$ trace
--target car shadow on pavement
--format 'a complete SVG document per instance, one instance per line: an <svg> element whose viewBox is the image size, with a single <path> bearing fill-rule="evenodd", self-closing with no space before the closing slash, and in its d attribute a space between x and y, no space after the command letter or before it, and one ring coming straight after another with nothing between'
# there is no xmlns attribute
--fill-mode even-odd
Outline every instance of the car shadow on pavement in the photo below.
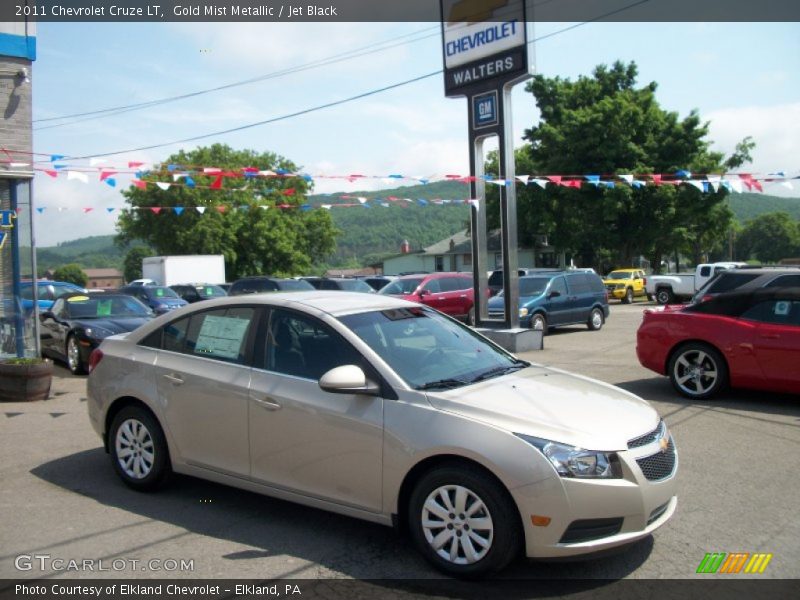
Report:
<svg viewBox="0 0 800 600"><path fill-rule="evenodd" d="M399 534L391 528L276 499L187 476L176 475L168 485L156 493L140 493L127 488L114 473L108 456L100 447L62 457L34 467L31 473L42 480L100 503L142 517L148 521L129 518L118 527L122 536L126 530L155 521L171 525L182 535L197 535L229 541L249 549L212 557L215 569L221 568L232 577L246 577L255 571L248 569L237 571L235 563L273 557L295 557L300 560L286 560L275 577L325 577L328 570L358 579L384 579L413 581L413 591L422 592L420 580L431 580L431 591L442 592L433 580L443 577L418 554L407 535ZM613 555L576 562L538 562L520 558L499 575L502 580L574 580L563 584L576 590L598 587L631 574L645 562L654 547L651 536ZM94 531L89 526L80 528L83 533L67 543L108 535L111 531ZM131 548L144 549L140 533L132 535Z"/></svg>

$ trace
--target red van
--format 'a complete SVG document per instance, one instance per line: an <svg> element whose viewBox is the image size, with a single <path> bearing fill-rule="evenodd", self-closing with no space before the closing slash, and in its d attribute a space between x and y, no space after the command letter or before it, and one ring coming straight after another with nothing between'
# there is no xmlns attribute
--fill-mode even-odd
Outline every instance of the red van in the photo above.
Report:
<svg viewBox="0 0 800 600"><path fill-rule="evenodd" d="M381 289L380 294L389 295L424 304L436 309L448 315L464 320L470 325L474 325L474 313L473 309L474 295L472 275L468 273L446 272L440 272L431 274L420 274L401 276Z"/></svg>

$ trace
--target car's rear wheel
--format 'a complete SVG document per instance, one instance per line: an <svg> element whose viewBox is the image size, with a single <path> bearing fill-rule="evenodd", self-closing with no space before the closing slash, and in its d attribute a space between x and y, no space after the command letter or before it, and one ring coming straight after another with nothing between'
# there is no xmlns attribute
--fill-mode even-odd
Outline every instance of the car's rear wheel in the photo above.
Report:
<svg viewBox="0 0 800 600"><path fill-rule="evenodd" d="M543 331L543 335L547 333L547 322L546 318L543 314L539 313L535 313L531 318L531 322L530 327L534 330L539 330Z"/></svg>
<svg viewBox="0 0 800 600"><path fill-rule="evenodd" d="M443 572L458 577L477 577L496 572L508 565L518 553L522 543L522 534L516 507L504 489L487 474L472 466L454 464L435 468L422 477L412 493L409 506L409 522L412 539L426 559Z"/></svg>
<svg viewBox="0 0 800 600"><path fill-rule="evenodd" d="M674 300L674 296L671 289L667 288L661 288L656 291L656 300L658 304L663 305L671 304Z"/></svg>
<svg viewBox="0 0 800 600"><path fill-rule="evenodd" d="M79 342L74 334L70 334L67 340L66 349L66 355L68 368L73 374L78 375L87 374L87 367L81 357Z"/></svg>
<svg viewBox="0 0 800 600"><path fill-rule="evenodd" d="M469 311L467 315L466 324L470 326L474 327L476 322L475 317L475 310L474 305Z"/></svg>
<svg viewBox="0 0 800 600"><path fill-rule="evenodd" d="M591 312L587 321L587 325L589 330L595 331L601 329L604 323L604 316L602 310L598 308L594 308Z"/></svg>
<svg viewBox="0 0 800 600"><path fill-rule="evenodd" d="M634 299L634 293L632 288L627 288L626 291L624 298L623 297L622 302L626 304L630 304L633 303Z"/></svg>
<svg viewBox="0 0 800 600"><path fill-rule="evenodd" d="M725 361L721 354L714 348L706 344L692 342L680 347L672 356L668 367L670 379L676 390L684 396L694 399L708 399L724 388L728 382L728 369Z"/></svg>
<svg viewBox="0 0 800 600"><path fill-rule="evenodd" d="M149 491L157 488L165 482L171 472L171 467L167 445L162 428L150 412L139 406L129 406L122 409L114 418L109 433L109 444L112 463L117 473L126 485L140 491Z"/></svg>

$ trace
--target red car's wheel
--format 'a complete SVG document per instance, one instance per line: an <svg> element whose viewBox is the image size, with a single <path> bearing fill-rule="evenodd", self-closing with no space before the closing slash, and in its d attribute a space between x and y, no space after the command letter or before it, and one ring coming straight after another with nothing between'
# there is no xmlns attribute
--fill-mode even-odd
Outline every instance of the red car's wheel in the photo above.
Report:
<svg viewBox="0 0 800 600"><path fill-rule="evenodd" d="M714 348L706 344L692 342L680 347L672 356L669 363L668 372L671 381L676 390L685 396L694 399L706 399L712 397L727 385L728 379L728 370L726 362L720 353Z"/></svg>

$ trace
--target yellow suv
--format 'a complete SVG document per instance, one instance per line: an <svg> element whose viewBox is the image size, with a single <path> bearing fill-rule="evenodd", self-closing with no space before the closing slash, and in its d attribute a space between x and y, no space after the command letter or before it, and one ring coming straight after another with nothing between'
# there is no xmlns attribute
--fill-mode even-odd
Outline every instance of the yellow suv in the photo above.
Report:
<svg viewBox="0 0 800 600"><path fill-rule="evenodd" d="M620 299L622 303L632 303L635 296L646 296L644 281L645 275L644 271L640 269L628 268L630 269L618 269L611 272L602 280L610 298Z"/></svg>

